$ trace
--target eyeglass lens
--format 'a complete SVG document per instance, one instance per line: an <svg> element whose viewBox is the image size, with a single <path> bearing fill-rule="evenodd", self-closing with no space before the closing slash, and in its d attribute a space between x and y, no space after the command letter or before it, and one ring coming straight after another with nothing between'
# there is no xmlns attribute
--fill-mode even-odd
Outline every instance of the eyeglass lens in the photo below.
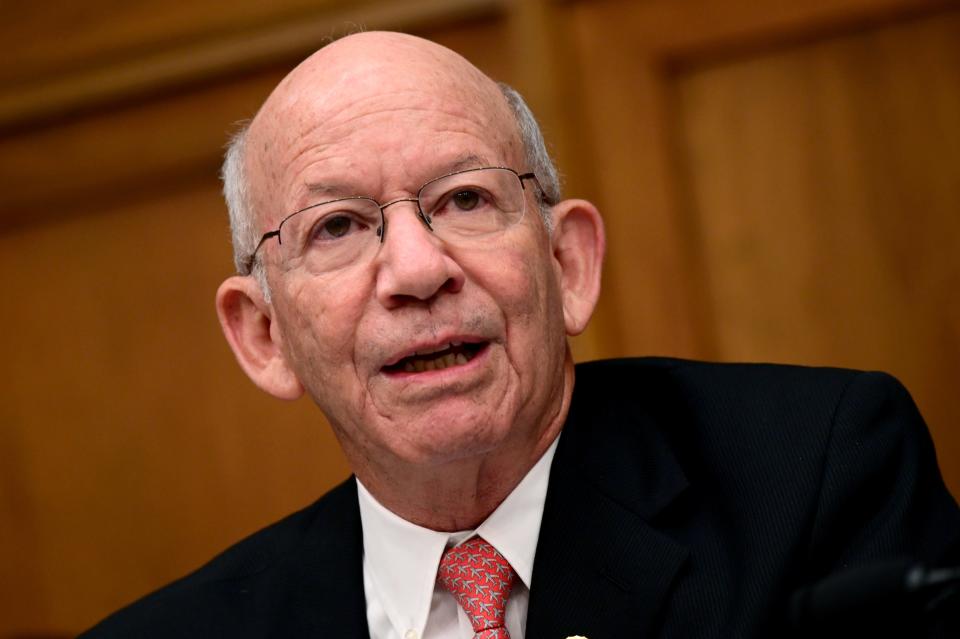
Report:
<svg viewBox="0 0 960 639"><path fill-rule="evenodd" d="M432 180L423 186L418 195L419 204L428 225L444 241L462 244L502 231L517 223L524 214L524 189L517 174L506 168L484 168L459 172ZM372 258L380 244L379 231L385 217L378 202L364 197L351 197L324 203L303 210L287 218L280 226L280 258L291 267L301 265L313 272L330 272Z"/></svg>

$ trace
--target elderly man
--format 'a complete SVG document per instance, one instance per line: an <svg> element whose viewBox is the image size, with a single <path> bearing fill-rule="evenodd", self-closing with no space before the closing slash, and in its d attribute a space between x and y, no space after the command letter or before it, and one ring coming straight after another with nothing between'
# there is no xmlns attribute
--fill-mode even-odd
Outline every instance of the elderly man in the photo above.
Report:
<svg viewBox="0 0 960 639"><path fill-rule="evenodd" d="M604 235L598 210L584 200L560 200L557 177L532 116L517 93L492 81L452 51L401 33L361 33L340 40L315 53L283 80L229 150L223 173L239 272L218 289L217 307L226 336L242 368L261 389L283 399L309 393L330 421L355 476L300 512L244 540L196 572L113 616L89 633L94 637L374 637L380 639L587 637L743 637L776 635L789 593L843 568L905 553L932 562L957 557L960 514L940 481L930 440L908 394L887 375L768 366L723 366L666 360L600 362L574 367L565 337L584 330L599 294Z"/></svg>

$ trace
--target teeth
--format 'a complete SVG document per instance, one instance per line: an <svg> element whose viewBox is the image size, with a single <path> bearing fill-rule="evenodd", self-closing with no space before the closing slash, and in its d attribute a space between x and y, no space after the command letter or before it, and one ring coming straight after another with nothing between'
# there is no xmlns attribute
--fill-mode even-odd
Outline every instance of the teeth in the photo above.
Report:
<svg viewBox="0 0 960 639"><path fill-rule="evenodd" d="M443 370L450 367L467 364L470 360L466 354L462 352L453 353L449 352L442 356L432 359L412 359L404 362L403 367L404 372L412 373L439 370ZM417 355L423 356L438 352L446 349L446 347L429 352L418 352ZM451 342L449 348L456 346L460 346L461 342Z"/></svg>
<svg viewBox="0 0 960 639"><path fill-rule="evenodd" d="M444 350L451 349L461 346L463 342L457 341L452 341L444 345L439 346L435 348L416 351L415 354L419 356L425 356L433 354Z"/></svg>

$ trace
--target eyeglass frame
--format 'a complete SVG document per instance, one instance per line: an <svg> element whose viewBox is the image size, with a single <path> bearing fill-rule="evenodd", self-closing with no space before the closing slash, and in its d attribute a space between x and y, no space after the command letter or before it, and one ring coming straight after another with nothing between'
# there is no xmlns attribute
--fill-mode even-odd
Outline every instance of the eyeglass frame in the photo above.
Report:
<svg viewBox="0 0 960 639"><path fill-rule="evenodd" d="M385 242L387 222L384 210L388 207L401 202L415 202L417 206L417 216L430 232L434 232L430 218L423 212L420 197L424 189L437 181L460 174L490 169L506 170L514 174L517 178L523 191L527 191L523 180L532 179L538 190L542 201L546 201L546 194L534 172L521 173L509 167L499 166L491 166L464 169L445 174L431 179L424 183L417 191L416 197L410 198L398 198L381 205L375 198L357 195L332 199L310 205L293 212L280 221L276 229L267 232L262 235L256 247L243 264L244 268L243 275L248 275L252 273L259 249L270 238L277 237L278 243L283 244L280 235L282 227L289 219L308 210L333 203L352 200L368 200L377 205L381 218L381 224L377 231L380 245Z"/></svg>

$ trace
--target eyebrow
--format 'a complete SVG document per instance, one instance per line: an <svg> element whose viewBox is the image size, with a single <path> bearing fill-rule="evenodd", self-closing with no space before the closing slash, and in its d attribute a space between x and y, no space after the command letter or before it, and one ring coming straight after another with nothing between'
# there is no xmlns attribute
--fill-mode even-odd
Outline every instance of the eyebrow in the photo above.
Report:
<svg viewBox="0 0 960 639"><path fill-rule="evenodd" d="M448 166L444 172L438 175L455 172L472 168L479 168L495 165L484 157L473 154L469 155L463 156Z"/></svg>
<svg viewBox="0 0 960 639"><path fill-rule="evenodd" d="M345 197L357 195L352 187L348 187L337 183L306 183L307 190L310 194L323 195L334 197Z"/></svg>
<svg viewBox="0 0 960 639"><path fill-rule="evenodd" d="M336 198L364 195L353 187L340 183L332 182L328 183L318 182L305 184L307 191L312 195L320 195L325 197ZM448 174L464 170L495 165L481 155L469 154L460 157L451 163L447 164L424 182Z"/></svg>

